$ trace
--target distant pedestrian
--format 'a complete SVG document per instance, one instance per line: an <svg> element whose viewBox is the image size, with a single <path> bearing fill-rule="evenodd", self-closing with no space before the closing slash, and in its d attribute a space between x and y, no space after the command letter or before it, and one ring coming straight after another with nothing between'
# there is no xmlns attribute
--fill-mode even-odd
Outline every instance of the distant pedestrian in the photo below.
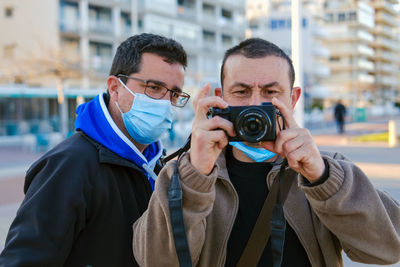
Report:
<svg viewBox="0 0 400 267"><path fill-rule="evenodd" d="M337 126L337 129L339 134L343 134L344 132L344 126L346 111L346 107L343 105L341 100L338 100L336 105L335 106L334 110L334 114Z"/></svg>

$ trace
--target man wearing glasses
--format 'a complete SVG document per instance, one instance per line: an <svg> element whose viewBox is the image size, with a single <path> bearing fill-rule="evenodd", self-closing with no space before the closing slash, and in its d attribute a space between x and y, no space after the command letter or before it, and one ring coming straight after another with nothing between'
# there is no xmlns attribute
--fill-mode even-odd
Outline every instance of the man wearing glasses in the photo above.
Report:
<svg viewBox="0 0 400 267"><path fill-rule="evenodd" d="M159 139L164 132L169 129L175 112L187 103L189 95L183 92L184 70L187 64L187 56L181 45L173 40L151 34L141 34L129 38L120 45L115 55L107 82L107 92L78 107L75 125L77 131L73 136L59 144L31 166L27 173L24 189L26 196L10 228L4 250L0 256L0 266L111 266L115 267L138 266L132 252L132 225L146 209L154 186L156 164L162 153L162 148Z"/></svg>

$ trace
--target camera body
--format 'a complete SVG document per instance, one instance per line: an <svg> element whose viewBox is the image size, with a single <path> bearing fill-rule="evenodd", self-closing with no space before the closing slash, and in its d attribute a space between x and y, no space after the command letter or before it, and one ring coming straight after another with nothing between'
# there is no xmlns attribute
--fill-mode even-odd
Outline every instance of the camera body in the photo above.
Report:
<svg viewBox="0 0 400 267"><path fill-rule="evenodd" d="M256 143L262 141L274 141L276 138L276 107L270 102L264 102L259 106L230 106L224 109L216 108L209 108L209 117L219 116L232 122L237 135L234 137L228 136L228 141L243 141L251 143Z"/></svg>

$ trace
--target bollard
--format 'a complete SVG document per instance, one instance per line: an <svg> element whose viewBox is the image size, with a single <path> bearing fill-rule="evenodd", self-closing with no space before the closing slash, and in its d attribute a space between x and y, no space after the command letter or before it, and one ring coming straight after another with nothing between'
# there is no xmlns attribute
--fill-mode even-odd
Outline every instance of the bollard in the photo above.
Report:
<svg viewBox="0 0 400 267"><path fill-rule="evenodd" d="M390 120L388 124L388 134L389 136L388 141L389 147L394 147L398 145L399 144L400 128L400 121Z"/></svg>

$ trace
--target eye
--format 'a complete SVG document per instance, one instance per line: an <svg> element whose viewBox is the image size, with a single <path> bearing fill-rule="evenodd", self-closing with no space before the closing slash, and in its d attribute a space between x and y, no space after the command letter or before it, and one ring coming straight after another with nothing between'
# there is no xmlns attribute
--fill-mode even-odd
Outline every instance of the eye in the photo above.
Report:
<svg viewBox="0 0 400 267"><path fill-rule="evenodd" d="M272 89L266 89L268 90L264 90L263 93L264 96L271 96L276 95L280 92L278 90Z"/></svg>
<svg viewBox="0 0 400 267"><path fill-rule="evenodd" d="M176 91L172 91L171 94L172 98L178 99L180 96L180 92Z"/></svg>
<svg viewBox="0 0 400 267"><path fill-rule="evenodd" d="M231 93L235 96L243 97L249 95L249 90L245 89L239 89L235 90Z"/></svg>
<svg viewBox="0 0 400 267"><path fill-rule="evenodd" d="M148 89L155 92L163 91L164 88L162 86L152 83L148 83L147 86Z"/></svg>

